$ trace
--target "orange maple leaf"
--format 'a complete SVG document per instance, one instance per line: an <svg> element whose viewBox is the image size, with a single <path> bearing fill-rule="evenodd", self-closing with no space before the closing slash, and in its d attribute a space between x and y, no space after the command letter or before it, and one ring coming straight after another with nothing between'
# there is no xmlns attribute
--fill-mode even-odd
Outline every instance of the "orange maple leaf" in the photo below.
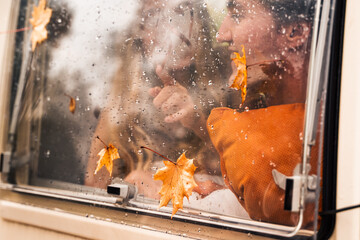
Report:
<svg viewBox="0 0 360 240"><path fill-rule="evenodd" d="M49 22L52 14L52 9L48 8L46 8L46 0L40 0L39 3L38 7L35 6L32 13L32 17L29 22L33 25L33 30L31 35L32 47L32 51L34 51L36 47L37 44L40 43L39 44L46 39L47 39L47 33L46 26Z"/></svg>
<svg viewBox="0 0 360 240"><path fill-rule="evenodd" d="M242 103L244 103L247 91L247 71L246 58L244 46L242 44L242 57L240 57L240 53L234 52L235 57L231 58L234 62L237 68L237 74L231 86L230 87L235 89L237 90L241 90Z"/></svg>
<svg viewBox="0 0 360 240"><path fill-rule="evenodd" d="M110 174L110 176L112 176L113 162L116 159L120 158L117 148L116 148L110 143L108 147L97 135L97 137L105 146L105 148L104 148L98 153L99 159L97 162L97 167L94 173L95 175L105 164L105 166L107 170Z"/></svg>
<svg viewBox="0 0 360 240"><path fill-rule="evenodd" d="M177 160L177 162L175 163L171 161L164 161L165 166L157 171L154 176L154 180L162 180L163 182L162 188L161 188L159 193L161 196L160 203L158 208L165 206L172 200L173 208L172 214L171 218L178 210L183 208L183 199L185 195L189 200L189 197L192 193L193 188L197 186L197 185L193 177L196 168L193 163L193 159L187 159L184 152Z"/></svg>

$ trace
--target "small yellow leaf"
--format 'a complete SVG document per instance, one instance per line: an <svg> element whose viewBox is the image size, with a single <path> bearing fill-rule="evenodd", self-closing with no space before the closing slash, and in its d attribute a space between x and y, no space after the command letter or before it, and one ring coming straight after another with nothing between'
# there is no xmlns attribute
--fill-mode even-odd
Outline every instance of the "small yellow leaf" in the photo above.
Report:
<svg viewBox="0 0 360 240"><path fill-rule="evenodd" d="M38 7L34 7L32 14L32 19L31 17L30 22L33 26L33 30L31 35L32 47L32 51L34 51L36 47L37 44L40 43L39 44L46 39L47 39L47 33L46 26L49 22L52 14L52 9L48 8L46 8L46 0L40 0L39 3Z"/></svg>
<svg viewBox="0 0 360 240"><path fill-rule="evenodd" d="M178 159L176 163L164 161L165 167L158 170L154 176L154 180L162 180L163 184L161 189L159 193L161 196L160 203L158 208L165 206L172 200L173 207L172 216L176 213L179 208L182 209L183 207L183 199L185 195L189 200L189 197L192 193L192 191L197 185L193 177L196 168L193 163L193 159L187 159L184 152Z"/></svg>
<svg viewBox="0 0 360 240"><path fill-rule="evenodd" d="M65 94L64 95L70 98L69 107L69 111L74 114L75 113L76 105L75 99L69 95Z"/></svg>
<svg viewBox="0 0 360 240"><path fill-rule="evenodd" d="M234 61L234 62L237 68L237 74L231 86L230 87L235 89L237 90L241 90L242 103L244 103L247 91L247 73L246 58L244 46L242 46L242 52L243 54L241 58L240 55L240 54L236 52L234 52L235 57L231 59Z"/></svg>
<svg viewBox="0 0 360 240"><path fill-rule="evenodd" d="M110 176L112 175L113 163L114 160L120 158L117 148L115 148L112 144L110 144L104 148L98 153L99 159L97 162L97 167L94 173L95 175L105 164L105 166L107 170L110 174Z"/></svg>
<svg viewBox="0 0 360 240"><path fill-rule="evenodd" d="M76 104L74 98L71 97L70 100L69 107L69 111L74 114L76 108Z"/></svg>

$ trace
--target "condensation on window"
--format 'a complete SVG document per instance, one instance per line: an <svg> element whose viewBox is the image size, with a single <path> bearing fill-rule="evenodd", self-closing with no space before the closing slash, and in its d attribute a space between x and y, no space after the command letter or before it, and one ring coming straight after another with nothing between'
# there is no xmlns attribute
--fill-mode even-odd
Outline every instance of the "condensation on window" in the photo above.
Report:
<svg viewBox="0 0 360 240"><path fill-rule="evenodd" d="M179 210L178 215L221 216L294 226L298 220L298 214L284 210L285 192L282 185L274 180L274 170L281 176L293 176L302 156L303 126L314 8L313 1L207 0L189 1L185 0L101 1L90 0L68 1L48 1L47 6L53 10L47 29L49 36L32 51L29 42L23 42L23 48L31 50L31 64L19 126L27 125L30 134L26 134L18 127L18 138L25 138L18 143L17 155L22 156L21 149L27 148L30 155L29 184L41 185L43 179L48 187L70 189L73 184L84 186L83 191L91 188L104 189L113 184L125 184L135 190L129 205L146 209L155 209L159 203L162 182L152 179L168 158L174 162L184 153L196 166L194 177L197 184L188 200L184 199L184 210ZM117 149L119 156L114 158L111 174L106 168L96 169L102 148L108 151L110 144ZM314 206L311 202L306 209L304 227L312 228ZM310 161L311 173L316 172L315 155ZM163 211L171 214L171 204ZM29 16L33 6L29 3L27 12Z"/></svg>

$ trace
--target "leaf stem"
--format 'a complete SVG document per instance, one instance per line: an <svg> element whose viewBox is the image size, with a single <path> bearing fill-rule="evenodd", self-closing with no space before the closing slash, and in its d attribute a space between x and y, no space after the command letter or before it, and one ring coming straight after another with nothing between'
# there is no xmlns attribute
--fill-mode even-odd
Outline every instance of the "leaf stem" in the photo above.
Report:
<svg viewBox="0 0 360 240"><path fill-rule="evenodd" d="M159 153L147 147L143 146L139 147L142 148L144 148L151 151L156 154L160 156L166 160L174 164L175 165L177 165L176 162L173 161Z"/></svg>
<svg viewBox="0 0 360 240"><path fill-rule="evenodd" d="M12 30L0 32L0 34L5 34L14 33L21 32L25 31L30 30L30 27L26 27L24 28L23 28Z"/></svg>
<svg viewBox="0 0 360 240"><path fill-rule="evenodd" d="M100 140L105 146L107 149L108 147L104 142L99 136L95 137Z"/></svg>
<svg viewBox="0 0 360 240"><path fill-rule="evenodd" d="M247 65L246 64L246 68L251 67L256 65L260 65L266 63L275 62L282 61L284 60L267 60L263 61Z"/></svg>

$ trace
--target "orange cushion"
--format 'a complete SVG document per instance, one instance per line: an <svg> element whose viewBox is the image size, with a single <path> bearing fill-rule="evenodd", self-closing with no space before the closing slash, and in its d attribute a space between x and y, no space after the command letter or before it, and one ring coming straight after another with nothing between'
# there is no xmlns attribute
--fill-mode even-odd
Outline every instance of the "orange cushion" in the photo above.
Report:
<svg viewBox="0 0 360 240"><path fill-rule="evenodd" d="M297 224L299 214L284 210L285 191L279 188L275 183L272 176L272 168L288 176L292 176L295 166L302 161L302 136L304 120L304 104L289 104L285 105L272 106L267 108L251 110L240 113L233 109L225 108L217 108L212 111L208 119L208 131L213 144L220 155L222 172L226 184L236 196L251 218L256 220L289 225ZM313 220L313 204L306 207L304 223ZM316 156L311 158L312 164L311 174L316 172Z"/></svg>

